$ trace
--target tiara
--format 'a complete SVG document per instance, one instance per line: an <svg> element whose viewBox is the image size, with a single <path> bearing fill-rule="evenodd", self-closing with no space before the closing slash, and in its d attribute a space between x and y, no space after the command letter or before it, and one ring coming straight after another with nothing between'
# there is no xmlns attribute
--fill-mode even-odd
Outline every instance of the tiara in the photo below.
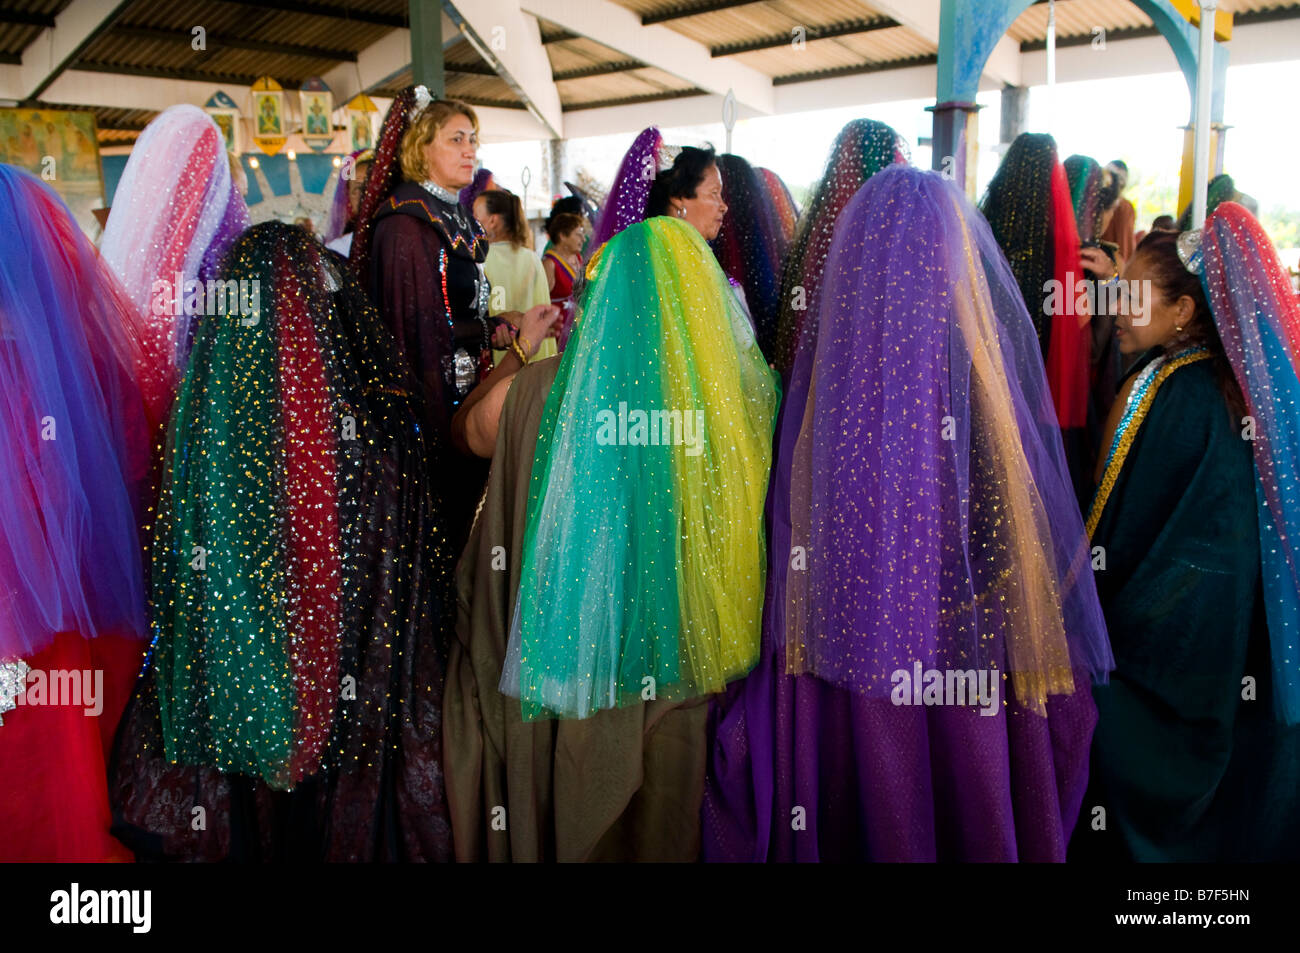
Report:
<svg viewBox="0 0 1300 953"><path fill-rule="evenodd" d="M1178 237L1176 243L1177 253L1185 268L1193 274L1200 275L1203 269L1202 240L1202 229L1199 228L1182 232Z"/></svg>
<svg viewBox="0 0 1300 953"><path fill-rule="evenodd" d="M422 84L415 87L414 94L415 104L408 114L408 121L414 121L419 114L433 102L433 98L427 87Z"/></svg>
<svg viewBox="0 0 1300 953"><path fill-rule="evenodd" d="M672 167L676 159L682 151L682 146L670 145L661 141L657 149L657 153L658 171L667 171Z"/></svg>

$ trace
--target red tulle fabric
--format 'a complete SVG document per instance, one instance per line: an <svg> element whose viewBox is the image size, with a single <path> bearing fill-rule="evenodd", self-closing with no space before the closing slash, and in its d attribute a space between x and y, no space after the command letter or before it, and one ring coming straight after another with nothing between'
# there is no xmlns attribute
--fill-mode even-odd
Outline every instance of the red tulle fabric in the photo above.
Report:
<svg viewBox="0 0 1300 953"><path fill-rule="evenodd" d="M1067 177L1063 166L1058 160L1053 171L1052 192L1053 276L1061 292L1057 300L1064 306L1054 309L1046 367L1047 379L1061 428L1080 428L1086 426L1091 354L1090 315L1086 298L1076 292L1085 276L1081 265L1079 239Z"/></svg>
<svg viewBox="0 0 1300 953"><path fill-rule="evenodd" d="M278 328L282 359L281 392L289 547L286 587L291 623L290 661L299 711L291 773L294 782L315 771L330 737L338 677L338 657L341 622L339 598L341 576L337 492L335 419L325 368L311 317L307 312L306 289L295 287L298 277L282 264L278 280L288 292L282 298Z"/></svg>

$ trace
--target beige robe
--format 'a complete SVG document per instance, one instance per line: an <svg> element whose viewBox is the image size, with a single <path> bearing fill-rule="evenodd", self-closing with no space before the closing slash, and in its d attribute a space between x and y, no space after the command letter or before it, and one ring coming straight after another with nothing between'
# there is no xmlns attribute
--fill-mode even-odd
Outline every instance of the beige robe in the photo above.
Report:
<svg viewBox="0 0 1300 953"><path fill-rule="evenodd" d="M676 703L661 700L600 713L583 720L522 721L520 702L498 692L521 563L530 477L544 403L560 362L557 357L530 365L518 374L506 399L488 484L457 572L458 621L448 660L443 723L445 775L456 856L460 861L694 861L699 854L700 808L704 785L708 698Z"/></svg>

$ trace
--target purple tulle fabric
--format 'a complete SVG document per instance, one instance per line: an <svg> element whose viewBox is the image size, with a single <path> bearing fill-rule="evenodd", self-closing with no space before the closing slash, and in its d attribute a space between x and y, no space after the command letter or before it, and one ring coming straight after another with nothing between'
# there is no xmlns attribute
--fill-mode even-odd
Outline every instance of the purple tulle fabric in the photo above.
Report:
<svg viewBox="0 0 1300 953"><path fill-rule="evenodd" d="M627 227L644 219L647 200L658 169L658 150L663 141L658 128L648 127L638 135L626 153L595 225L593 239L588 245L589 255L593 256L613 237Z"/></svg>
<svg viewBox="0 0 1300 953"><path fill-rule="evenodd" d="M141 355L142 332L133 306L52 189L16 167L0 164L0 425L7 436L0 471L0 662L31 656L49 646L59 633L74 632L87 639L108 633L143 640L147 633L146 602L137 520L142 516L149 461L150 409L159 410L161 381L152 382L153 399L142 392L153 368Z"/></svg>
<svg viewBox="0 0 1300 953"><path fill-rule="evenodd" d="M815 333L805 335L787 388L768 498L770 558L762 659L754 672L716 704L704 814L704 858L711 860L1062 860L1086 785L1088 748L1096 716L1088 684L1114 666L1092 580L1081 516L1073 499L1036 337L1007 265L987 227L955 187L933 174L897 165L875 174L841 213L827 266ZM982 530L968 523L968 538L942 536L963 523L951 514L981 489L968 483L972 445L970 360L946 302L977 290L992 302L1000 352L1028 465L1050 526L1074 683L1074 693L1047 697L1045 716L1033 712L1002 682L1005 704L991 717L967 706L895 706L890 699L889 667L924 658L927 667L1005 665L998 631L944 631L940 609L964 580L979 595L979 567L953 565L953 554L977 550ZM809 576L808 613L855 636L831 640L813 654L812 669L834 679L786 675L787 593L796 570ZM812 497L809 540L792 540L790 514L800 486ZM807 473L796 466L797 444L803 428L811 428L813 465ZM943 396L933 405L907 406L919 381ZM791 569L792 544L808 546L809 571ZM936 443L944 416L954 417L957 439ZM896 597L892 606L872 597L886 590Z"/></svg>
<svg viewBox="0 0 1300 953"><path fill-rule="evenodd" d="M461 190L459 197L461 205L468 209L472 209L475 199L486 190L493 177L493 173L487 168L478 168L470 185Z"/></svg>
<svg viewBox="0 0 1300 953"><path fill-rule="evenodd" d="M350 218L348 197L352 180L344 176L341 171L336 182L323 239L326 244L335 241L347 233ZM349 156L353 163L352 169L355 174L355 164L358 157L370 150L355 150Z"/></svg>

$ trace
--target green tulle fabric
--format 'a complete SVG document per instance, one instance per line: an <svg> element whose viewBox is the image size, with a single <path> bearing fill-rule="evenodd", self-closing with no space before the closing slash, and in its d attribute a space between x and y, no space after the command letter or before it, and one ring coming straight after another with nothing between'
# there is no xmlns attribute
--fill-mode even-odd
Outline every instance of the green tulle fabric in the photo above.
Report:
<svg viewBox="0 0 1300 953"><path fill-rule="evenodd" d="M532 473L520 584L501 689L522 701L524 718L577 717L655 697L690 697L720 690L752 667L758 655L765 568L763 514L779 388L732 289L700 233L684 222L659 216L625 229L604 247L591 274L579 319L546 402Z"/></svg>
<svg viewBox="0 0 1300 953"><path fill-rule="evenodd" d="M358 440L339 439L343 426L370 433L358 396L375 371L339 358L342 337L323 250L281 225L253 229L235 245L222 271L226 294L221 312L198 317L193 351L170 418L154 532L152 612L154 664L166 758L261 778L276 788L289 788L318 768L330 743L338 703L345 535L340 525L340 507L352 513ZM233 292L241 281L245 299Z"/></svg>
<svg viewBox="0 0 1300 953"><path fill-rule="evenodd" d="M154 623L163 636L154 644L161 699L174 702L160 706L169 759L194 764L212 759L229 769L255 775L274 773L289 760L294 720L286 635L279 611L286 597L274 494L265 491L277 482L276 463L281 442L277 415L268 411L280 401L274 335L265 329L239 334L238 316L210 318L198 336L174 409L166 458L172 466L161 488L154 565ZM226 684L210 692L203 652L225 657ZM211 719L211 731L192 723L200 705Z"/></svg>

